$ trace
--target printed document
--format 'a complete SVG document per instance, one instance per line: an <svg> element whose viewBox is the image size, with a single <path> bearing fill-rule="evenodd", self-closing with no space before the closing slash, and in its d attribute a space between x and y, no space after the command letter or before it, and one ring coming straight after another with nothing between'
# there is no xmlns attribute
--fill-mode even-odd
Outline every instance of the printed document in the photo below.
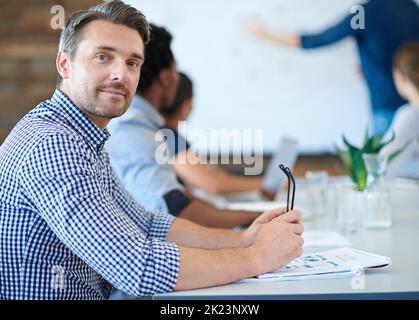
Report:
<svg viewBox="0 0 419 320"><path fill-rule="evenodd" d="M375 268L389 266L392 260L388 257L382 256L359 250L354 249L350 247L343 248L305 255L298 258L281 268L273 272L260 275L254 278L242 280L242 282L266 280L267 281L280 281L335 278L352 277L359 275L363 268Z"/></svg>

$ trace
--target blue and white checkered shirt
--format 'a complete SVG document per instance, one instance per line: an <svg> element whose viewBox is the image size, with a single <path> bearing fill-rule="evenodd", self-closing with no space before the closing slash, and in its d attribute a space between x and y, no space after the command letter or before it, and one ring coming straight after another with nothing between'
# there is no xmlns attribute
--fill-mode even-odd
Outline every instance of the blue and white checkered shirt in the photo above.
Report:
<svg viewBox="0 0 419 320"><path fill-rule="evenodd" d="M110 134L101 130L60 91L56 90L51 100L42 103L24 117L16 126L0 148L0 299L107 299L112 286L133 295L142 296L171 291L175 287L179 270L179 251L176 245L165 241L169 229L174 219L171 215L151 213L139 205L118 182L103 147Z"/></svg>

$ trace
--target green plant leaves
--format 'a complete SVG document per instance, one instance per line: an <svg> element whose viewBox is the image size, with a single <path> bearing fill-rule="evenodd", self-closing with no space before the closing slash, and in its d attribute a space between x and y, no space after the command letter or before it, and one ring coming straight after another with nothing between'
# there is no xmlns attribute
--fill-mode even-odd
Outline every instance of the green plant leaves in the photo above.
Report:
<svg viewBox="0 0 419 320"><path fill-rule="evenodd" d="M359 152L359 149L351 144L346 138L343 134L342 137L344 143L348 148L350 150L354 150L352 151L358 150Z"/></svg>
<svg viewBox="0 0 419 320"><path fill-rule="evenodd" d="M363 157L363 154L378 154L384 147L393 142L396 136L393 131L391 137L387 141L383 142L383 135L374 135L370 137L367 129L365 133L364 142L362 148L359 148L351 144L343 134L342 139L348 150L343 150L335 146L336 151L346 168L348 174L357 187L358 191L362 191L366 188L366 184L368 175ZM393 160L406 148L407 143L403 148L393 153L389 157L389 162Z"/></svg>
<svg viewBox="0 0 419 320"><path fill-rule="evenodd" d="M347 148L347 152L336 147L337 152L342 161L346 167L349 174L352 180L355 184L358 191L362 191L366 188L367 178L368 174L366 168L362 155L365 153L378 153L385 144L381 144L382 137L378 135L373 136L369 137L367 128L365 135L363 148L358 148L351 144L343 134L342 137L343 141Z"/></svg>
<svg viewBox="0 0 419 320"><path fill-rule="evenodd" d="M357 188L358 191L362 191L365 189L367 180L367 172L364 161L362 157L363 152L359 150L352 150L354 151L350 151L352 159L353 165L353 173L354 177L353 179L356 184Z"/></svg>
<svg viewBox="0 0 419 320"><path fill-rule="evenodd" d="M365 188L367 179L367 173L365 165L362 157L363 151L353 145L348 141L344 135L342 137L343 141L346 146L348 150L346 151L340 149L336 147L337 152L342 161L346 167L349 174L352 180L356 185L358 190L362 192ZM365 140L368 142L370 140Z"/></svg>

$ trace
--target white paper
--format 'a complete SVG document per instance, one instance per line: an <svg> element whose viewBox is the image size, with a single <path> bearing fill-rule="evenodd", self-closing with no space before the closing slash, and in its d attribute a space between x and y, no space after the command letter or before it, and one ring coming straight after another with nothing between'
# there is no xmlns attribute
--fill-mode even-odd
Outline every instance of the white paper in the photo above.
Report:
<svg viewBox="0 0 419 320"><path fill-rule="evenodd" d="M233 210L254 211L258 211L265 212L270 210L277 209L282 207L286 207L286 202L268 201L253 201L251 202L243 202L229 203L226 209ZM302 214L301 220L304 221L308 220L312 218L312 214L304 208L300 207L296 207Z"/></svg>
<svg viewBox="0 0 419 320"><path fill-rule="evenodd" d="M340 269L337 269L331 273L330 271L326 273L322 272L316 274L312 274L293 276L294 275L286 276L259 277L245 279L239 282L261 282L290 281L313 280L318 280L348 278L352 278L357 277L361 275L361 269L355 268L349 269L344 268Z"/></svg>
<svg viewBox="0 0 419 320"><path fill-rule="evenodd" d="M381 267L387 266L391 264L390 258L354 249L349 247L343 248L305 255L298 258L274 272L263 274L251 279L247 279L243 281L253 281L257 280L274 281L300 280L338 278L345 277L353 277L359 274L360 270L364 268Z"/></svg>
<svg viewBox="0 0 419 320"><path fill-rule="evenodd" d="M302 236L304 240L304 247L346 247L352 245L350 241L339 233L335 231L331 230L306 230Z"/></svg>
<svg viewBox="0 0 419 320"><path fill-rule="evenodd" d="M231 210L235 210L254 211L266 211L275 209L286 206L286 203L281 202L269 201L253 201L251 202L243 202L229 203L227 208Z"/></svg>

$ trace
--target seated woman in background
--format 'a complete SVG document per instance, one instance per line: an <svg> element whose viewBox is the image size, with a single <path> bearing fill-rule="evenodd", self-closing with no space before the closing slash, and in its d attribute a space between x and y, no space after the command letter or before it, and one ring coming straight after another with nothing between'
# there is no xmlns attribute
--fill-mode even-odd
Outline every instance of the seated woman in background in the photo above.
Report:
<svg viewBox="0 0 419 320"><path fill-rule="evenodd" d="M395 55L394 64L394 77L397 89L402 97L408 101L408 104L399 109L387 134L389 137L393 131L396 135L394 141L383 149L381 154L387 156L396 151L405 147L398 157L389 163L387 171L387 176L395 177L414 178L419 179L419 42L411 42L401 47Z"/></svg>
<svg viewBox="0 0 419 320"><path fill-rule="evenodd" d="M203 160L198 158L196 154L191 150L189 145L185 139L178 132L178 126L180 121L186 121L192 109L193 89L192 81L184 73L180 73L180 79L176 99L172 107L166 109L163 114L166 120L166 127L174 132L175 141L168 140L169 146L169 151L173 157L174 168L179 178L189 186L200 189L210 194L217 195L238 192L257 191L261 191L263 182L262 177L243 177L227 173L220 168L213 168L206 165Z"/></svg>

